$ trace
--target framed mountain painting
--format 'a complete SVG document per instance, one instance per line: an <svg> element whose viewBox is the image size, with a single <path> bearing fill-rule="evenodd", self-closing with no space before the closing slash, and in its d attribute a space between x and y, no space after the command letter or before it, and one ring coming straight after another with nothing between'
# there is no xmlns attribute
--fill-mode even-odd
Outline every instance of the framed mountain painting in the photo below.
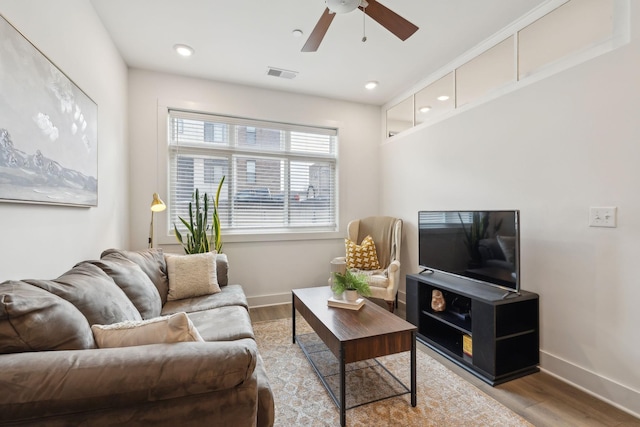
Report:
<svg viewBox="0 0 640 427"><path fill-rule="evenodd" d="M53 204L89 207L98 205L98 186L97 105L53 63L4 18L0 16L0 107L0 202Z"/></svg>

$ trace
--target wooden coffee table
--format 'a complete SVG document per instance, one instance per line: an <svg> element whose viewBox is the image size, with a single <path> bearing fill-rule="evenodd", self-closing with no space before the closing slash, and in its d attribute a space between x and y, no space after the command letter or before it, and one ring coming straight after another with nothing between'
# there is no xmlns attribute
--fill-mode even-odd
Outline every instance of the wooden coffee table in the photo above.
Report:
<svg viewBox="0 0 640 427"><path fill-rule="evenodd" d="M410 351L411 387L411 404L414 408L417 404L416 387L416 327L370 301L366 300L364 306L358 311L348 309L329 307L326 302L332 294L328 286L292 290L292 339L296 343L296 333L295 312L298 311L339 361L340 371L340 394L339 403L341 427L346 425L346 414L345 364L406 351Z"/></svg>

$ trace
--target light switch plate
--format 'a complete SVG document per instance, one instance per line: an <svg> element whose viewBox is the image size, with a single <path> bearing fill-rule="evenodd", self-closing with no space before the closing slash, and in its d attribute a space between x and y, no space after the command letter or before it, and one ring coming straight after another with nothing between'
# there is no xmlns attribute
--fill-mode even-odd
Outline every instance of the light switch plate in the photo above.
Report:
<svg viewBox="0 0 640 427"><path fill-rule="evenodd" d="M616 227L617 223L616 217L617 213L617 207L589 207L589 227L609 227L611 228Z"/></svg>

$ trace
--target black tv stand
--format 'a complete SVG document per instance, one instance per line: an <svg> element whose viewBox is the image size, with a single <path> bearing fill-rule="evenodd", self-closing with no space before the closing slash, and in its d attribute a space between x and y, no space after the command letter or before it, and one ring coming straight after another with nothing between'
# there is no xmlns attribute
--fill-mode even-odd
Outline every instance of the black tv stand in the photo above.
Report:
<svg viewBox="0 0 640 427"><path fill-rule="evenodd" d="M423 274L425 273L430 274L434 273L434 270L427 268L425 268L421 270L418 274Z"/></svg>
<svg viewBox="0 0 640 427"><path fill-rule="evenodd" d="M418 328L417 338L426 345L489 384L496 385L538 371L539 355L539 298L537 294L525 291L507 293L502 289L436 271L429 275L415 274L406 276L407 303L406 310L407 320ZM431 307L431 293L437 289L443 293L447 307L444 312L435 312ZM467 343L466 353L462 346Z"/></svg>

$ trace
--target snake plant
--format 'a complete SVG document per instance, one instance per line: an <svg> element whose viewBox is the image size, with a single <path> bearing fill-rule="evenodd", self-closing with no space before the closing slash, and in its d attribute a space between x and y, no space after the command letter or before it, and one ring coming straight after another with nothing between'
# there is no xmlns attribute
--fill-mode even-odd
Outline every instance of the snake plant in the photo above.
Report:
<svg viewBox="0 0 640 427"><path fill-rule="evenodd" d="M176 224L174 224L174 233L177 239L183 247L186 254L192 254L209 252L213 246L216 252L220 253L222 249L222 244L221 227L218 212L218 206L220 193L225 177L223 177L218 186L216 196L213 202L212 223L211 227L209 223L209 211L210 205L207 193L200 197L199 189L196 189L189 204L189 219L188 221L181 217L177 217L187 229L188 233L185 241Z"/></svg>

